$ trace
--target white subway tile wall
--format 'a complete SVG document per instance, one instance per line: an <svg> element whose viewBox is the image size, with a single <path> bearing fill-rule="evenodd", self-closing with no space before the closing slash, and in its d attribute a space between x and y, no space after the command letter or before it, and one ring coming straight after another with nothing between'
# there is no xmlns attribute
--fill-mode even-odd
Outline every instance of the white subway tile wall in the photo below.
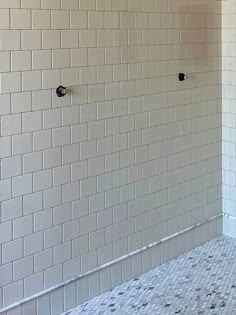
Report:
<svg viewBox="0 0 236 315"><path fill-rule="evenodd" d="M225 234L236 238L236 182L236 152L235 148L236 142L236 123L235 116L236 112L235 107L236 96L235 91L236 79L236 71L235 64L236 53L235 49L236 41L234 34L236 27L235 23L236 11L236 2L229 0L222 2L222 29L223 27L222 38L223 45L222 49L223 55L223 97L222 101L223 123L222 133L223 143L222 147L223 153L223 209L223 213L225 214L224 221L224 230Z"/></svg>
<svg viewBox="0 0 236 315"><path fill-rule="evenodd" d="M222 149L221 138L221 1L212 0L0 0L0 7L0 180L0 310L12 304L127 254L137 249L211 218L221 213ZM103 272L100 276L100 292L127 279L138 270L141 262L133 263L130 259ZM224 87L233 98L234 78L232 55L234 34L228 28L225 34L225 78L231 82ZM231 141L224 144L225 159L233 161L235 157L233 100L225 98L224 103L229 113L225 113L225 121L231 125L224 129L227 135L231 132ZM51 296L51 315L63 313L62 289L58 289ZM233 168L224 171L231 186L232 201L228 201L234 210L235 174ZM77 284L73 283L66 295L66 310L74 306ZM50 314L45 311L50 303L47 296L42 296L38 305L37 314ZM68 96L59 99L54 91L61 83L69 88ZM231 10L233 0L224 1L226 7L230 3L230 11L225 20L230 29L235 24ZM35 314L34 304L24 304L24 314ZM189 76L185 82L178 82L178 72L184 72ZM87 277L79 282L85 288L89 286ZM187 250L186 239L179 243L179 247ZM163 251L162 261L171 256ZM77 303L87 298L80 293ZM196 239L205 239L204 235L195 235ZM120 267L121 279L116 274ZM90 297L97 293L95 288Z"/></svg>

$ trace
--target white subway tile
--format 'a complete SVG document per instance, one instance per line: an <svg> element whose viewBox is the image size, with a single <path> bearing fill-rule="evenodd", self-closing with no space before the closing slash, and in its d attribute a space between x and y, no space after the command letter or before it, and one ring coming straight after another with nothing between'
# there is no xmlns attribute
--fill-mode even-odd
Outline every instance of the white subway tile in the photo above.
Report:
<svg viewBox="0 0 236 315"><path fill-rule="evenodd" d="M22 120L23 126L22 124L22 129L24 133L41 130L42 128L42 113L41 111L37 111L35 112L23 113L22 116Z"/></svg>
<svg viewBox="0 0 236 315"><path fill-rule="evenodd" d="M61 72L61 81L64 86L71 86L78 85L79 81L79 76L78 69L76 68L68 68L66 69L62 69Z"/></svg>
<svg viewBox="0 0 236 315"><path fill-rule="evenodd" d="M81 269L80 262L80 257L76 257L63 263L63 281L69 280L70 279L74 277L78 274L78 271L80 274L80 267Z"/></svg>
<svg viewBox="0 0 236 315"><path fill-rule="evenodd" d="M44 209L57 206L61 204L62 193L61 192L61 187L55 187L57 188L48 189L50 190L45 190L43 193L43 203Z"/></svg>
<svg viewBox="0 0 236 315"><path fill-rule="evenodd" d="M12 141L12 151L13 155L15 155L32 152L32 134L30 133L25 133L27 134L22 134L13 136Z"/></svg>
<svg viewBox="0 0 236 315"><path fill-rule="evenodd" d="M3 264L5 264L9 262L13 262L15 260L19 259L23 257L23 243L22 239L18 239L18 240L11 241L3 244L2 247L2 258Z"/></svg>
<svg viewBox="0 0 236 315"><path fill-rule="evenodd" d="M78 10L79 6L78 8L78 1L76 0L62 0L61 7L62 9L77 10Z"/></svg>
<svg viewBox="0 0 236 315"><path fill-rule="evenodd" d="M97 149L96 141L94 140L90 140L92 141L88 141L81 143L80 148L81 160L87 159L90 158L96 157Z"/></svg>
<svg viewBox="0 0 236 315"><path fill-rule="evenodd" d="M60 128L56 128L52 130L52 141L53 147L56 147L65 145L69 145L70 143L70 127L62 127Z"/></svg>
<svg viewBox="0 0 236 315"><path fill-rule="evenodd" d="M23 213L22 208L23 210L22 202L22 198L20 197L21 198L17 198L9 200L2 202L2 221L8 221L22 216Z"/></svg>
<svg viewBox="0 0 236 315"><path fill-rule="evenodd" d="M11 110L11 99L10 94L3 94L5 95L0 95L0 112L1 116L10 114Z"/></svg>
<svg viewBox="0 0 236 315"><path fill-rule="evenodd" d="M75 162L79 160L79 144L71 144L73 145L64 146L62 152L62 162L63 164L67 164Z"/></svg>
<svg viewBox="0 0 236 315"><path fill-rule="evenodd" d="M15 299L20 300L23 298L23 280L19 280L19 281L14 282L4 287L3 292L4 299L3 300L4 306L8 306L15 302Z"/></svg>
<svg viewBox="0 0 236 315"><path fill-rule="evenodd" d="M49 288L57 284L62 282L62 264L60 264L51 268L46 269L44 272L44 282L45 288ZM59 303L59 307L61 304L62 303ZM50 304L50 301L49 302Z"/></svg>
<svg viewBox="0 0 236 315"><path fill-rule="evenodd" d="M50 12L49 10L42 10L36 9L38 10L32 10L32 28L35 29L50 29L51 24L50 26L51 21ZM40 7L40 4L39 5Z"/></svg>
<svg viewBox="0 0 236 315"><path fill-rule="evenodd" d="M53 49L52 52L52 68L66 68L70 67L70 50L68 49ZM75 66L74 63L73 66Z"/></svg>
<svg viewBox="0 0 236 315"><path fill-rule="evenodd" d="M1 73L0 78L0 90L2 94L9 93L17 92L21 92L21 73L19 72L10 72L6 73Z"/></svg>
<svg viewBox="0 0 236 315"><path fill-rule="evenodd" d="M45 50L45 49L43 50L34 50L32 53L32 69L35 70L51 69L52 67L52 62L51 51L49 50Z"/></svg>
<svg viewBox="0 0 236 315"><path fill-rule="evenodd" d="M56 49L60 48L60 31L58 30L43 30L42 33L42 48L45 49Z"/></svg>
<svg viewBox="0 0 236 315"><path fill-rule="evenodd" d="M36 151L50 148L51 147L52 139L51 130L43 130L45 131L40 131L33 133L33 147L34 151Z"/></svg>
<svg viewBox="0 0 236 315"><path fill-rule="evenodd" d="M22 89L23 91L40 90L42 87L42 76L41 71L27 71L22 73Z"/></svg>
<svg viewBox="0 0 236 315"><path fill-rule="evenodd" d="M40 231L39 233L35 233L24 238L24 255L26 256L30 255L34 253L36 253L43 250L43 235Z"/></svg>
<svg viewBox="0 0 236 315"><path fill-rule="evenodd" d="M11 95L11 109L12 113L22 113L26 112L31 111L31 93L29 92L25 92L21 93L15 93Z"/></svg>
<svg viewBox="0 0 236 315"><path fill-rule="evenodd" d="M33 91L32 94L32 106L33 110L35 110L50 109L51 107L52 102L51 99L51 91L49 90L43 90L39 91Z"/></svg>
<svg viewBox="0 0 236 315"><path fill-rule="evenodd" d="M60 166L62 163L62 156L61 158L62 153L61 152L61 148L59 147L60 148L48 149L50 150L45 150L43 154L43 165L44 169L48 169L53 167Z"/></svg>
<svg viewBox="0 0 236 315"><path fill-rule="evenodd" d="M37 293L38 293L43 290L43 272L39 273L38 273L25 278L24 281L24 295L25 297L29 297Z"/></svg>
<svg viewBox="0 0 236 315"><path fill-rule="evenodd" d="M80 180L86 178L87 178L88 174L88 163L85 159L85 161L77 162L72 164L71 167L71 173L72 181Z"/></svg>
<svg viewBox="0 0 236 315"><path fill-rule="evenodd" d="M22 8L30 8L34 9L38 8L39 10L40 6L40 0L22 0L21 5Z"/></svg>
<svg viewBox="0 0 236 315"><path fill-rule="evenodd" d="M1 180L0 183L0 201L2 201L6 200L11 199L12 190L11 187L11 180L9 179L5 180Z"/></svg>
<svg viewBox="0 0 236 315"><path fill-rule="evenodd" d="M0 21L1 19L0 25L0 29L9 29L10 27L10 10L8 9L0 9Z"/></svg>
<svg viewBox="0 0 236 315"><path fill-rule="evenodd" d="M52 209L46 209L48 210L41 211L36 213L34 217L34 226L35 232L37 232L42 231L51 227L52 227Z"/></svg>
<svg viewBox="0 0 236 315"><path fill-rule="evenodd" d="M81 180L81 184L80 193L81 198L96 194L97 187L96 178L92 177L88 179Z"/></svg>
<svg viewBox="0 0 236 315"><path fill-rule="evenodd" d="M96 6L96 4L94 0L87 0L89 1L84 0L80 0L79 5L79 9L82 10L95 10Z"/></svg>
<svg viewBox="0 0 236 315"><path fill-rule="evenodd" d="M3 244L5 243L7 246L7 244L9 245L4 248L7 250L7 255L14 255L14 253L9 253L8 249L10 248L12 243L10 242L12 239L12 222L10 221L3 223L0 224L1 227L0 232L1 239L0 243ZM6 257L4 259L6 260L10 257ZM15 243L14 242L12 246L14 246Z"/></svg>
<svg viewBox="0 0 236 315"><path fill-rule="evenodd" d="M39 193L35 193L29 194L23 197L23 211L24 215L26 215L34 213L42 210L42 192L37 192Z"/></svg>
<svg viewBox="0 0 236 315"><path fill-rule="evenodd" d="M32 215L28 215L20 218L14 219L13 224L13 235L14 239L20 238L33 233L33 219Z"/></svg>
<svg viewBox="0 0 236 315"><path fill-rule="evenodd" d="M30 29L31 24L30 11L31 10L23 9L13 9L10 11L11 17L11 28L14 29Z"/></svg>
<svg viewBox="0 0 236 315"><path fill-rule="evenodd" d="M27 194L32 193L32 174L27 174L29 175L24 175L13 178L12 183L12 191L13 197L23 196L23 195Z"/></svg>
<svg viewBox="0 0 236 315"><path fill-rule="evenodd" d="M40 191L51 188L52 186L52 170L50 169L46 170L44 170L39 172L35 172L33 175L33 188L34 192Z"/></svg>
<svg viewBox="0 0 236 315"><path fill-rule="evenodd" d="M71 29L75 29L78 30L83 29L87 29L88 27L88 12L84 11L71 11L70 14L70 25Z"/></svg>
<svg viewBox="0 0 236 315"><path fill-rule="evenodd" d="M2 129L1 132L2 136L8 136L20 133L21 131L21 115L17 114L13 115L1 116L1 125Z"/></svg>
<svg viewBox="0 0 236 315"><path fill-rule="evenodd" d="M53 252L52 248L36 253L34 256L34 269L35 273L36 273L49 268L53 265Z"/></svg>
<svg viewBox="0 0 236 315"><path fill-rule="evenodd" d="M24 174L31 173L42 170L42 163L43 165L42 158L42 152L34 152L32 153L31 153L23 155L23 172Z"/></svg>
<svg viewBox="0 0 236 315"><path fill-rule="evenodd" d="M93 30L80 30L79 33L79 47L96 47L96 32Z"/></svg>
<svg viewBox="0 0 236 315"><path fill-rule="evenodd" d="M72 242L68 242L64 243L54 247L54 261L56 265L62 263L71 259L72 254L71 243Z"/></svg>
<svg viewBox="0 0 236 315"><path fill-rule="evenodd" d="M79 32L76 30L62 30L61 33L61 48L78 48L79 42Z"/></svg>
<svg viewBox="0 0 236 315"><path fill-rule="evenodd" d="M55 89L60 85L60 81L61 75L60 77L60 72L57 68L56 70L43 70L42 73L42 88L45 89Z"/></svg>
<svg viewBox="0 0 236 315"><path fill-rule="evenodd" d="M53 227L45 231L45 248L47 248L55 246L61 243L62 243L62 228L59 224L59 226Z"/></svg>
<svg viewBox="0 0 236 315"><path fill-rule="evenodd" d="M10 263L11 264L7 264L0 267L0 280L1 278L0 282L2 287L10 283L12 283L13 279L12 268L12 264Z"/></svg>
<svg viewBox="0 0 236 315"><path fill-rule="evenodd" d="M52 29L69 29L69 11L63 10L52 10L51 13L51 25Z"/></svg>
<svg viewBox="0 0 236 315"><path fill-rule="evenodd" d="M83 141L87 141L88 139L88 137L87 132L88 134L87 128L87 124L85 123L83 124L74 125L71 127L72 137L72 143L78 143Z"/></svg>
<svg viewBox="0 0 236 315"><path fill-rule="evenodd" d="M1 72L9 72L10 70L10 53L7 51L2 51L4 52L0 52L0 68Z"/></svg>
<svg viewBox="0 0 236 315"><path fill-rule="evenodd" d="M68 165L63 166L57 167L53 169L53 186L56 186L66 184L70 182L70 166Z"/></svg>
<svg viewBox="0 0 236 315"><path fill-rule="evenodd" d="M4 159L1 160L1 178L4 179L21 175L22 173L22 160L21 156L17 156L13 157Z"/></svg>
<svg viewBox="0 0 236 315"><path fill-rule="evenodd" d="M62 198L63 202L72 202L72 212L74 212L74 205L78 203L79 203L80 191L80 182L78 181L74 182L69 184L63 185L62 190ZM87 213L87 210L88 206L86 202L86 208L83 209L83 212ZM85 201L83 200L82 200L81 204ZM85 200L87 200L86 197ZM73 214L72 216L74 216Z"/></svg>
<svg viewBox="0 0 236 315"><path fill-rule="evenodd" d="M0 46L1 50L20 50L20 30L1 30L0 33Z"/></svg>
<svg viewBox="0 0 236 315"><path fill-rule="evenodd" d="M41 49L42 47L42 35L40 30L22 30L21 33L21 48L24 50Z"/></svg>
<svg viewBox="0 0 236 315"><path fill-rule="evenodd" d="M61 109L48 109L50 110L43 111L43 125L44 129L54 128L56 127L60 127L62 124L62 114Z"/></svg>
<svg viewBox="0 0 236 315"><path fill-rule="evenodd" d="M41 8L44 9L60 9L60 0L52 0L49 2L46 0L42 0L41 3Z"/></svg>

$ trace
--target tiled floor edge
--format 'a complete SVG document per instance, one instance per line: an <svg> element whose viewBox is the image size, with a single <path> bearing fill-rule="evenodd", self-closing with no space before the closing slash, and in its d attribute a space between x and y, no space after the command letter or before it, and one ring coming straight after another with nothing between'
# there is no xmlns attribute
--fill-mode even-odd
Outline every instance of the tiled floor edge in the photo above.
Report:
<svg viewBox="0 0 236 315"><path fill-rule="evenodd" d="M222 225L222 213L202 222L169 236L129 254L91 271L40 293L36 295L0 310L0 315L11 315L16 313L20 315L34 314L35 315L49 315L60 314L54 310L59 308L61 313L67 312L76 306L127 281L148 271L196 247L201 245L214 238L221 235L224 230L224 235L231 236L225 233L226 220L228 217L224 216ZM236 218L234 218L235 222L236 227Z"/></svg>

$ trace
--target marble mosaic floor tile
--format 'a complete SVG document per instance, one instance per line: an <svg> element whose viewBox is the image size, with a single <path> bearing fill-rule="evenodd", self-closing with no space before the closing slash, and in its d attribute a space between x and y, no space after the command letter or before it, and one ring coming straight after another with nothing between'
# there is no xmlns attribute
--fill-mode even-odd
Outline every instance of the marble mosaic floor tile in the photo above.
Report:
<svg viewBox="0 0 236 315"><path fill-rule="evenodd" d="M111 291L101 295L65 314L68 315L106 315L111 314L118 315L134 315L138 314L143 315L170 315L174 314L197 315L236 315L236 240L225 237L220 237L185 254L118 287Z"/></svg>

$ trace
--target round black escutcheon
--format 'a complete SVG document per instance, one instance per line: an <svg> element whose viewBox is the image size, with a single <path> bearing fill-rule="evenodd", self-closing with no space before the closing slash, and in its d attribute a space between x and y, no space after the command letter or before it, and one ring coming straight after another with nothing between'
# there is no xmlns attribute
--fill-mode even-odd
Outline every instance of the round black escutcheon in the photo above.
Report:
<svg viewBox="0 0 236 315"><path fill-rule="evenodd" d="M56 93L58 97L62 97L66 96L67 92L67 88L61 85L56 89Z"/></svg>

